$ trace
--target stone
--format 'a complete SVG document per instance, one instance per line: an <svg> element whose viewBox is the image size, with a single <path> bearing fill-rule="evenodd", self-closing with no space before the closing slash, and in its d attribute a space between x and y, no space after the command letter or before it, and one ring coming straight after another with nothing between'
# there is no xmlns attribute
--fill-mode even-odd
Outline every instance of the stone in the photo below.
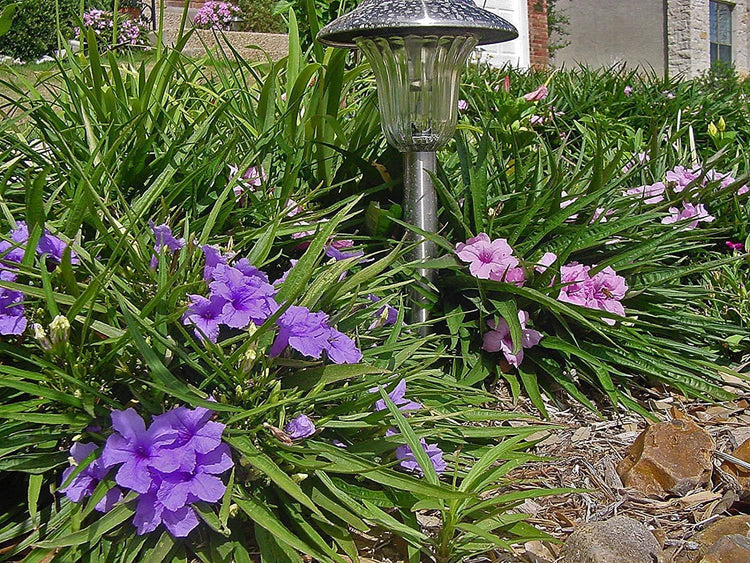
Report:
<svg viewBox="0 0 750 563"><path fill-rule="evenodd" d="M721 464L722 469L733 475L737 480L740 486L745 490L750 490L750 470L745 468L739 467L730 461L726 461ZM748 439L739 446L731 455L743 461L750 462L750 439Z"/></svg>
<svg viewBox="0 0 750 563"><path fill-rule="evenodd" d="M740 515L720 519L710 525L690 538L691 542L698 545L698 549L690 551L683 551L677 559L678 563L684 563L696 561L701 561L702 557L708 553L709 549L717 543L721 538L736 535L746 536L750 529L750 515Z"/></svg>
<svg viewBox="0 0 750 563"><path fill-rule="evenodd" d="M715 443L711 436L689 419L678 418L670 421L654 424L642 432L628 450L625 458L618 464L617 471L625 487L636 489L644 494L661 498L670 495L684 496L689 492L709 483L712 471L712 456L715 449Z"/></svg>
<svg viewBox="0 0 750 563"><path fill-rule="evenodd" d="M605 521L589 523L578 526L566 541L560 554L559 563L621 563L625 560L629 563L652 563L657 560L661 553L661 548L657 540L644 524L623 516L618 516Z"/></svg>
<svg viewBox="0 0 750 563"><path fill-rule="evenodd" d="M747 563L750 559L750 539L745 536L737 534L730 535L721 537L705 554L701 560L701 563Z"/></svg>

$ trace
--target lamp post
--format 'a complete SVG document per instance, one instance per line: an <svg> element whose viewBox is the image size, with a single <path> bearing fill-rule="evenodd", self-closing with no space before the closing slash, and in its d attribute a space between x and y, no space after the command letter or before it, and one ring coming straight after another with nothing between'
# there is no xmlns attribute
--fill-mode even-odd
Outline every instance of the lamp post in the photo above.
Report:
<svg viewBox="0 0 750 563"><path fill-rule="evenodd" d="M382 127L388 142L404 154L404 205L406 222L427 233L438 232L437 198L431 176L436 170L436 152L452 138L456 128L458 113L459 80L470 54L476 46L507 41L519 37L515 27L495 14L477 7L472 0L364 0L358 7L325 26L317 36L318 41L331 46L361 49L372 67L377 85ZM435 244L417 233L413 239L417 244L411 258L421 262L435 256ZM422 333L427 334L427 312L422 298L415 292L411 322L422 325ZM422 268L417 271L426 280L432 280L432 270Z"/></svg>

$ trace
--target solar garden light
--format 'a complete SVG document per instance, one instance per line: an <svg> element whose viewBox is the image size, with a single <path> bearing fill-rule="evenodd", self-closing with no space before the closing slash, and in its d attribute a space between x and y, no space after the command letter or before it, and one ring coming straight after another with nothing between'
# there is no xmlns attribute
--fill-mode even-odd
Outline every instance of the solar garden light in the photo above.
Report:
<svg viewBox="0 0 750 563"><path fill-rule="evenodd" d="M364 0L358 7L325 26L317 36L318 41L331 46L360 49L370 63L376 79L382 127L388 143L404 154L404 205L406 222L427 233L438 232L437 199L431 176L436 170L436 152L452 138L457 125L459 80L469 56L476 46L507 41L519 37L515 27L495 14L477 7L472 0ZM411 258L421 262L435 256L435 244L417 233L413 239L418 243ZM412 323L425 323L428 311L417 293L412 309ZM428 280L432 279L433 270L419 268L418 273ZM428 328L423 324L423 334Z"/></svg>

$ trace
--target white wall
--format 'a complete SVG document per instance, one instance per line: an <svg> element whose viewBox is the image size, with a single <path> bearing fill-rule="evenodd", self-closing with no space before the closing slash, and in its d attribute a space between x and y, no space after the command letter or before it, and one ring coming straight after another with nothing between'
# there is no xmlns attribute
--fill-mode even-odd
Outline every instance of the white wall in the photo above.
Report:
<svg viewBox="0 0 750 563"><path fill-rule="evenodd" d="M530 63L529 34L528 23L527 0L475 0L477 5L497 14L514 25L519 30L519 38L513 41L499 44L480 47L486 54L486 58L494 65L501 66L508 63L521 68L528 68Z"/></svg>

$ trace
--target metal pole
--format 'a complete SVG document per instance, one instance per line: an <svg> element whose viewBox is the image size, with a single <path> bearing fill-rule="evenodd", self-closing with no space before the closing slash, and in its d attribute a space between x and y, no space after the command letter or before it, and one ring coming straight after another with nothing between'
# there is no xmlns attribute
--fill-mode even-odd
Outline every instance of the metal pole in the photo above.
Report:
<svg viewBox="0 0 750 563"><path fill-rule="evenodd" d="M437 197L430 173L436 173L436 152L407 152L404 156L404 190L405 216L406 222L426 232L433 233L438 232L437 203ZM412 260L421 261L436 257L436 248L434 242L412 232L412 240L420 242L410 256ZM411 322L417 324L425 323L428 319L428 312L425 306L427 301L417 290L411 290L412 299ZM416 273L432 282L435 270L419 268ZM425 325L420 327L420 333L425 337L430 331L430 327Z"/></svg>

